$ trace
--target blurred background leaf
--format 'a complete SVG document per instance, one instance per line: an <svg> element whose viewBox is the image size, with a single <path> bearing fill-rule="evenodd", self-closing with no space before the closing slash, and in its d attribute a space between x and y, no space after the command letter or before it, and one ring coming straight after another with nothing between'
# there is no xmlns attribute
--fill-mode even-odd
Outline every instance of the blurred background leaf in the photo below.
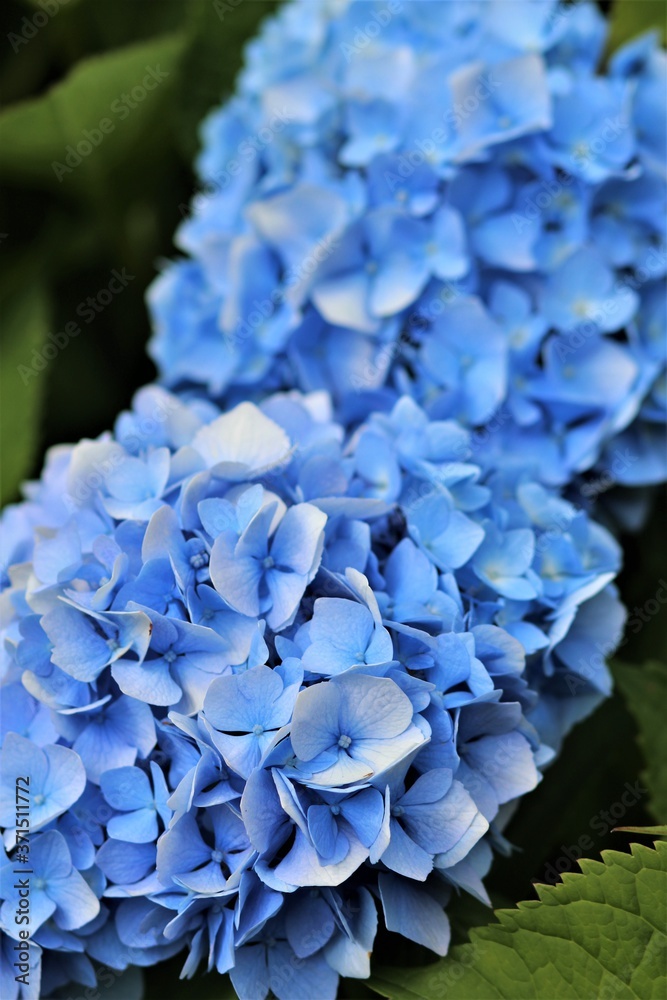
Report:
<svg viewBox="0 0 667 1000"><path fill-rule="evenodd" d="M43 372L32 367L35 361L35 351L39 356L45 344L50 322L51 311L47 293L43 285L37 282L2 296L0 342L0 452L2 456L2 476L0 482L0 491L3 497L12 495L23 478L30 472L38 453L40 442L39 426L42 394L40 382ZM43 359L42 364L46 367L47 361Z"/></svg>
<svg viewBox="0 0 667 1000"><path fill-rule="evenodd" d="M118 4L115 0L6 0L0 11L0 93L3 101L0 111L0 247L6 286L16 289L42 287L53 304L41 336L62 331L67 323L79 322L83 330L25 387L15 369L23 357L31 358L38 304L36 300L29 331L17 332L14 301L0 302L3 437L8 444L3 450L2 503L18 499L20 479L38 474L48 445L94 436L111 427L118 412L128 405L136 388L154 378L155 371L144 350L150 331L144 295L164 259L174 256L173 234L196 188L191 162L198 147L198 127L203 116L229 93L242 60L243 45L276 3L265 0L245 0L237 5L204 0L134 0ZM133 275L124 289L87 324L80 321L87 300L107 288L113 270ZM75 146L98 128L105 117L115 126L71 171L53 171L53 161L66 165L67 146ZM141 85L148 67L159 68L170 75L132 109L122 97Z"/></svg>
<svg viewBox="0 0 667 1000"><path fill-rule="evenodd" d="M640 34L646 31L655 29L659 32L661 40L664 44L667 13L664 0L614 0L610 19L611 27L607 45L608 52L613 52L621 45Z"/></svg>
<svg viewBox="0 0 667 1000"><path fill-rule="evenodd" d="M625 697L630 711L635 718L638 728L638 742L642 750L646 766L642 776L650 791L648 805L655 818L660 822L667 821L667 728L665 724L665 707L667 703L667 666L655 661L649 661L641 669L620 663L614 664L614 677Z"/></svg>
<svg viewBox="0 0 667 1000"><path fill-rule="evenodd" d="M133 157L137 144L145 140L152 118L157 118L177 79L178 61L187 40L183 33L159 38L79 62L62 82L56 84L39 97L13 104L0 115L0 131L3 141L0 150L0 177L46 184L50 187L69 183L76 169L76 195L104 197L118 164ZM148 90L141 85L144 79L148 80ZM87 148L89 153L78 151Z"/></svg>

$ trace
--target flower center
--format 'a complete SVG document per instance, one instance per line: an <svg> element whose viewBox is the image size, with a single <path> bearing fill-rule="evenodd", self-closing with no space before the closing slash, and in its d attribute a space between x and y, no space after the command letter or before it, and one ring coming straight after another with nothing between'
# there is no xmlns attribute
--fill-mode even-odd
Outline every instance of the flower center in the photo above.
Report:
<svg viewBox="0 0 667 1000"><path fill-rule="evenodd" d="M338 746L343 749L348 749L351 744L352 740L350 736L346 735L340 735L338 742Z"/></svg>
<svg viewBox="0 0 667 1000"><path fill-rule="evenodd" d="M171 664L175 661L177 657L177 653L171 648L164 653L164 658L167 662Z"/></svg>
<svg viewBox="0 0 667 1000"><path fill-rule="evenodd" d="M262 735L265 731L263 726L259 724L255 724L252 729L252 733L256 736Z"/></svg>
<svg viewBox="0 0 667 1000"><path fill-rule="evenodd" d="M217 864L221 864L224 856L222 852L218 850L213 850L211 853L211 860Z"/></svg>
<svg viewBox="0 0 667 1000"><path fill-rule="evenodd" d="M268 555L263 559L262 566L266 569L270 569L275 565L274 560L272 556Z"/></svg>

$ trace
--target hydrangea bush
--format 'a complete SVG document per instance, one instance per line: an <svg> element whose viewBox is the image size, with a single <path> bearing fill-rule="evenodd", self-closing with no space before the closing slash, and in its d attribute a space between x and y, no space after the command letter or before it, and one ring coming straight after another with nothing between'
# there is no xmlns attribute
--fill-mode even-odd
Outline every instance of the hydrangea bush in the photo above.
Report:
<svg viewBox="0 0 667 1000"><path fill-rule="evenodd" d="M665 321L661 279L667 270L664 147L666 59L653 32L619 50L603 75L597 70L605 40L606 23L595 5L512 0L309 3L286 3L249 48L236 96L206 120L198 169L203 188L176 237L187 258L166 269L149 294L156 327L150 351L167 386L200 385L216 398L236 399L284 388L332 391L343 422L363 418L369 409L389 409L401 394L411 394L433 418L454 418L473 429L506 418L488 443L489 458L498 464L531 463L544 483L563 484L594 466L615 482L632 485L661 482L667 467L661 433L665 418Z"/></svg>
<svg viewBox="0 0 667 1000"><path fill-rule="evenodd" d="M2 827L5 857L1 873L2 997L32 1000L72 981L94 987L96 962L120 971L184 953L183 975L228 972L240 1000L336 998L339 977L367 978L378 923L443 956L449 945L448 901L462 891L488 903L484 882L494 854L511 850L503 832L521 797L535 788L564 738L612 689L605 659L619 640L626 616L613 582L622 563L619 544L571 494L573 478L591 469L629 485L650 485L666 477L658 439L664 419L662 169L654 124L663 95L664 58L651 35L617 53L606 76L595 76L605 25L593 6L487 2L389 3L288 3L251 45L237 96L206 122L199 174L207 185L177 237L190 258L168 266L150 291L161 385L142 388L110 434L50 450L42 477L2 516ZM31 985L13 978L17 870L30 863ZM30 836L26 839L15 801L15 776L30 777Z"/></svg>

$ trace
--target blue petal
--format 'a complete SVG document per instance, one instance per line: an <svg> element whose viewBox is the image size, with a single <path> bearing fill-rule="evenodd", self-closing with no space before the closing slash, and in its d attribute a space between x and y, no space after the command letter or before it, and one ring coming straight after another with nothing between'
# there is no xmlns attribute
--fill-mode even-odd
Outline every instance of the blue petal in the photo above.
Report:
<svg viewBox="0 0 667 1000"><path fill-rule="evenodd" d="M106 771L100 779L100 786L106 800L115 809L126 811L150 806L153 796L148 777L145 773L138 768L132 767L124 767Z"/></svg>
<svg viewBox="0 0 667 1000"><path fill-rule="evenodd" d="M74 868L67 877L48 879L48 893L50 897L56 904L54 919L58 926L66 930L71 930L84 926L96 917L100 909L99 901L78 871Z"/></svg>
<svg viewBox="0 0 667 1000"><path fill-rule="evenodd" d="M107 832L112 838L133 843L151 843L156 840L158 833L158 828L156 812L153 808L144 808L112 817L107 824Z"/></svg>
<svg viewBox="0 0 667 1000"><path fill-rule="evenodd" d="M391 838L388 846L381 856L381 861L385 866L409 879L425 881L428 877L433 867L433 855L415 843L397 822L393 821L390 828Z"/></svg>
<svg viewBox="0 0 667 1000"><path fill-rule="evenodd" d="M390 874L380 873L378 880L386 925L389 930L397 931L409 939L423 945L441 956L446 955L449 947L450 933L449 921L442 907L425 891Z"/></svg>
<svg viewBox="0 0 667 1000"><path fill-rule="evenodd" d="M208 468L213 468L216 475L230 479L248 479L270 470L289 459L290 443L283 429L269 419L253 404L244 402L199 430L192 441L192 447L202 456Z"/></svg>
<svg viewBox="0 0 667 1000"><path fill-rule="evenodd" d="M312 805L309 809L307 815L309 832L316 850L323 860L328 861L335 856L338 837L338 828L329 805Z"/></svg>

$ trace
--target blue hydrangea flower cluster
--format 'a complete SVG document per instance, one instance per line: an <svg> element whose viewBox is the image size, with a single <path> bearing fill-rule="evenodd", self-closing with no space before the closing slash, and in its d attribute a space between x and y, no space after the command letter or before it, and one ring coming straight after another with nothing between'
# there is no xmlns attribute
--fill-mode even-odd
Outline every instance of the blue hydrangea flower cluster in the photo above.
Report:
<svg viewBox="0 0 667 1000"><path fill-rule="evenodd" d="M236 95L206 120L198 166L202 187L176 237L187 258L166 268L149 293L156 329L150 350L167 387L204 386L214 398L230 402L282 389L332 392L341 423L364 419L370 409L388 412L402 395L411 395L433 419L454 418L470 429L504 418L488 443L488 462L531 464L541 482L560 485L593 468L594 483L652 484L665 480L665 304L660 282L667 270L664 148L666 58L652 33L616 52L604 73L597 72L606 37L605 21L593 3L558 4L555 0L312 2L287 2L249 47Z"/></svg>
<svg viewBox="0 0 667 1000"><path fill-rule="evenodd" d="M229 973L240 1000L335 998L339 976L366 977L380 915L386 927L443 955L450 941L446 905L452 894L466 891L487 901L483 880L495 851L509 850L502 830L521 796L534 789L566 730L610 691L604 660L625 617L612 583L621 555L609 532L529 474L484 465L480 438L452 419L433 419L407 395L347 433L335 419L326 393L280 393L221 412L212 402L148 386L108 435L50 451L41 481L27 486L27 500L4 513L2 735L0 818L6 855L0 871L0 915L4 954L2 997L38 997L71 980L93 987L96 962L116 970L150 965L185 950L184 976L201 969ZM16 985L11 955L18 939L16 879L29 860L31 988ZM15 776L30 776L30 835L24 839L15 803Z"/></svg>

